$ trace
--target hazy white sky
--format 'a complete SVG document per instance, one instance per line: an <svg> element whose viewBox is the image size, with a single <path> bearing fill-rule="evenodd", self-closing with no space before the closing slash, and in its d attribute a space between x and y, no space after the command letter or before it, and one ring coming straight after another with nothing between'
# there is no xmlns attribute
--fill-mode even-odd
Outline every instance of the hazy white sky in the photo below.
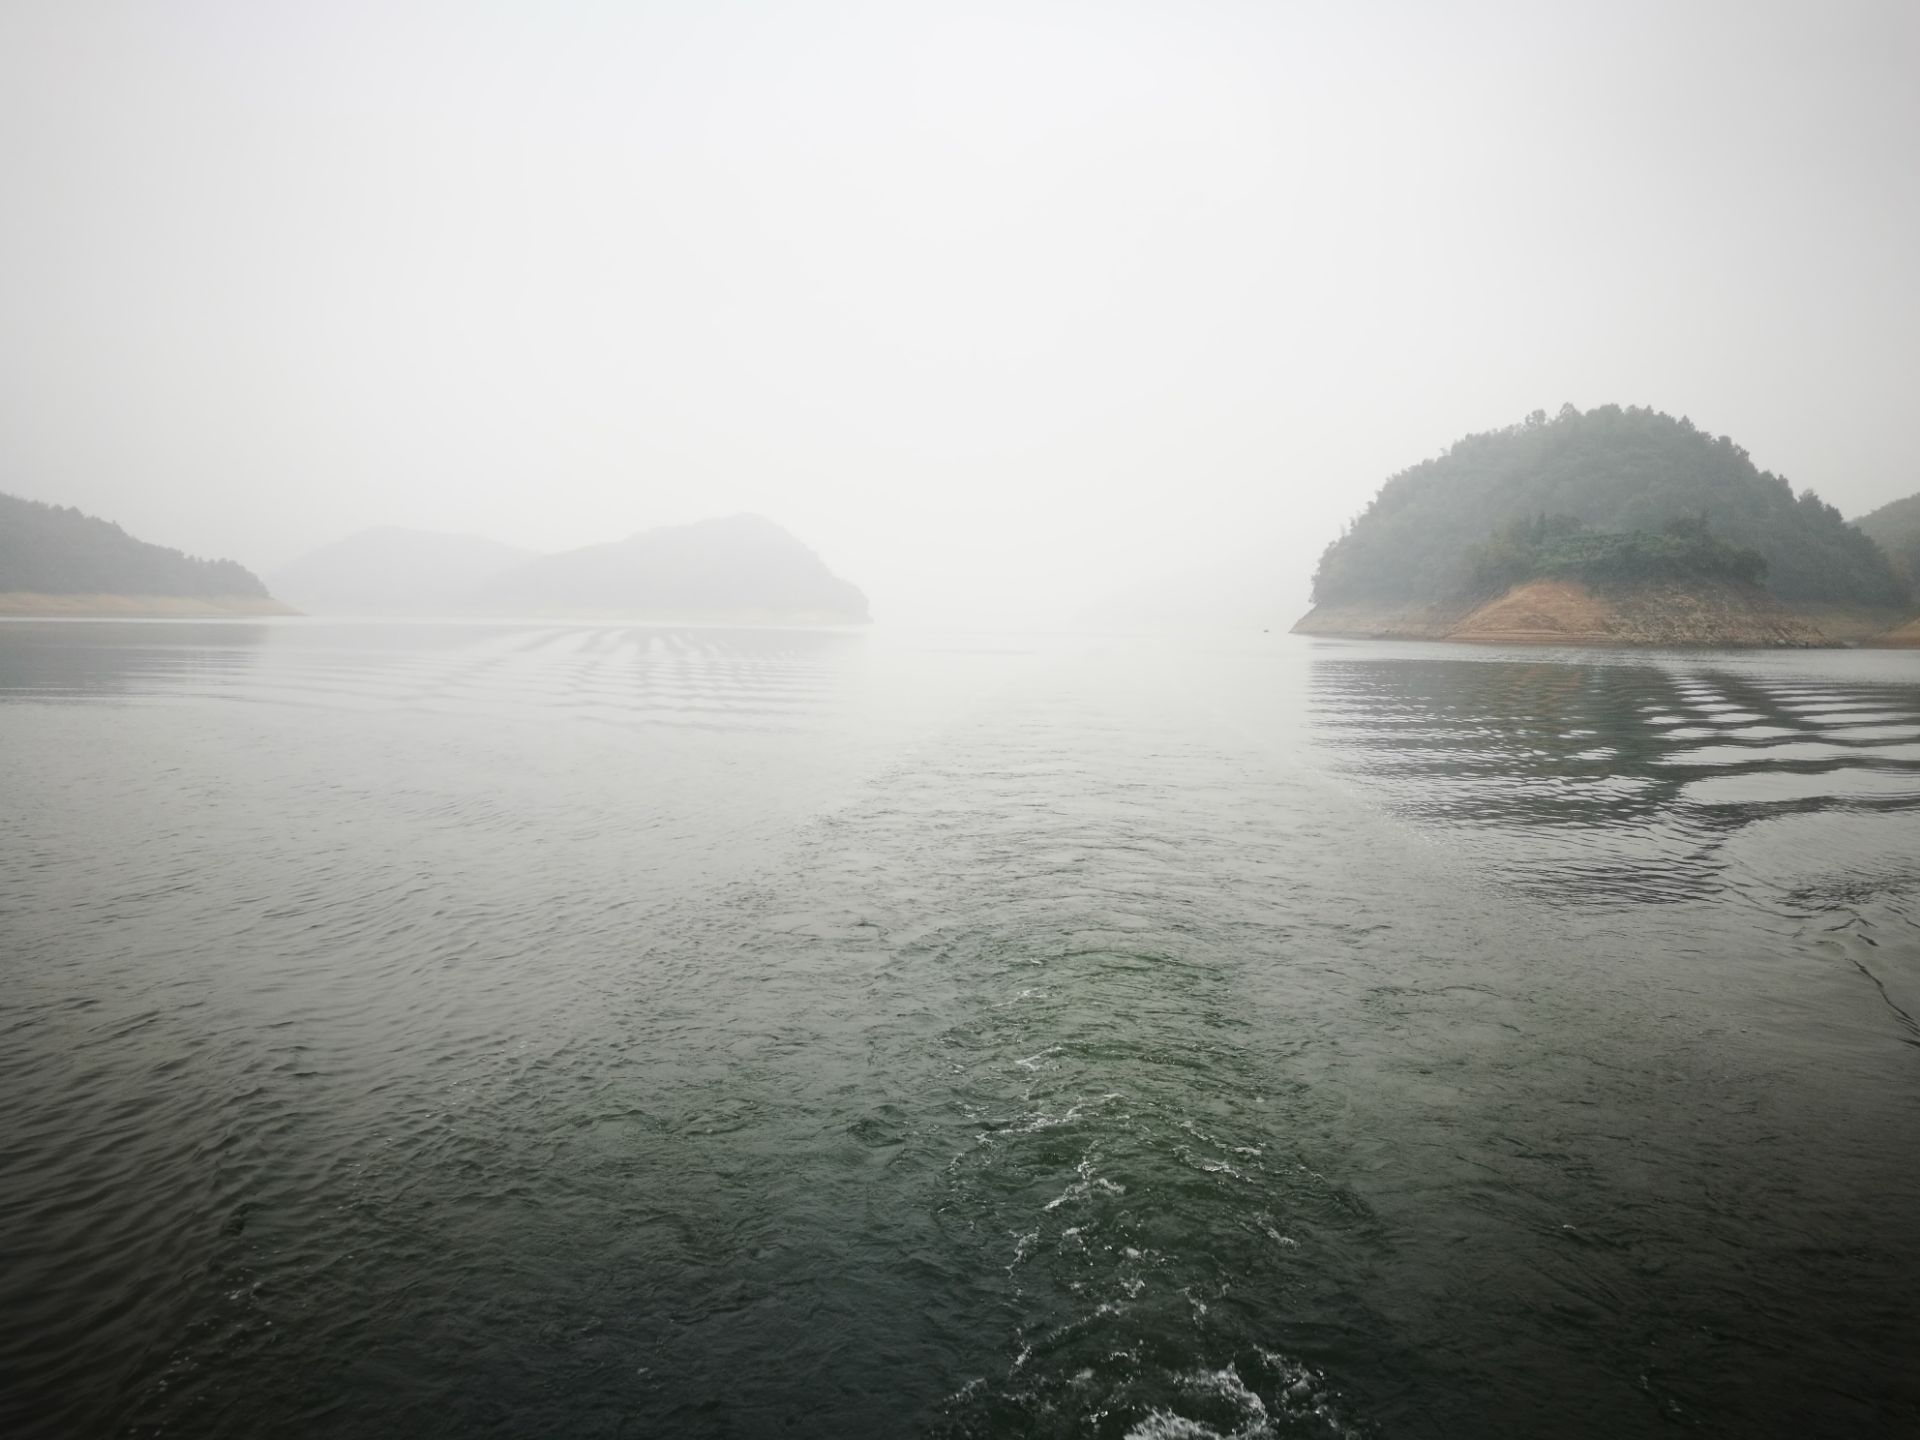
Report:
<svg viewBox="0 0 1920 1440"><path fill-rule="evenodd" d="M1540 406L1645 403L1690 417L1851 514L1920 488L1920 3L1285 4L1203 0L982 3L700 3L6 0L0 16L0 488L105 514L140 536L264 568L370 523L461 530L551 549L742 508L781 520L871 594L883 619L1056 608L1138 574L1260 546L1291 609L1319 550L1390 472Z"/></svg>

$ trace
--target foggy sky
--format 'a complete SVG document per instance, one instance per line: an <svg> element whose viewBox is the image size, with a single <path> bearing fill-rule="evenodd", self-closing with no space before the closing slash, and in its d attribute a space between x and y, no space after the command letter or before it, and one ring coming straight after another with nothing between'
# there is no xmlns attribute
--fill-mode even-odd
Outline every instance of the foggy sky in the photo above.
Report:
<svg viewBox="0 0 1920 1440"><path fill-rule="evenodd" d="M545 549L612 539L646 526L751 508L786 524L871 595L881 618L1048 615L1100 589L1258 544L1292 610L1318 552L1389 473L1536 408L1642 403L1687 416L1852 515L1920 488L1920 7L1914 3L1277 4L1204 0L977 3L231 3L8 0L0 26L0 489L102 513L142 537L263 568L371 523L466 531Z"/></svg>

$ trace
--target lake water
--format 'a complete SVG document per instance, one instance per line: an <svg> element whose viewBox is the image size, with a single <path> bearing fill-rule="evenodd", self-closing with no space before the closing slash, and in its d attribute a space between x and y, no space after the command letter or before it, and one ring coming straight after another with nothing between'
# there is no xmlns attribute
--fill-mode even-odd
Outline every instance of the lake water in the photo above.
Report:
<svg viewBox="0 0 1920 1440"><path fill-rule="evenodd" d="M598 627L44 623L0 624L0 1432L10 1436L1361 1436L1886 1435L1920 1433L1920 655L1862 652L1651 655L1344 644L1253 634L1169 640Z"/></svg>

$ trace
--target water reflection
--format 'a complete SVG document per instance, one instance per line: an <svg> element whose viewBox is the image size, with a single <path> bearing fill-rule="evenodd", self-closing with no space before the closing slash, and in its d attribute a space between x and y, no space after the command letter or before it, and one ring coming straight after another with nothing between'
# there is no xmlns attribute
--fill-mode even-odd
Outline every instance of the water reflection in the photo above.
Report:
<svg viewBox="0 0 1920 1440"><path fill-rule="evenodd" d="M138 621L0 620L0 701L23 699L81 700L111 698L132 692L185 685L200 689L217 689L238 679L253 663L272 628L262 623L226 621L147 623Z"/></svg>
<svg viewBox="0 0 1920 1440"><path fill-rule="evenodd" d="M1393 654L1375 658L1342 653L1316 657L1312 678L1314 729L1336 766L1384 792L1392 809L1425 826L1445 828L1510 884L1559 899L1590 902L1682 900L1713 893L1725 884L1727 840L1755 823L1798 812L1912 809L1920 799L1920 686L1884 660L1876 674L1857 665L1830 686L1728 656L1636 660L1619 656L1494 659L1483 655Z"/></svg>

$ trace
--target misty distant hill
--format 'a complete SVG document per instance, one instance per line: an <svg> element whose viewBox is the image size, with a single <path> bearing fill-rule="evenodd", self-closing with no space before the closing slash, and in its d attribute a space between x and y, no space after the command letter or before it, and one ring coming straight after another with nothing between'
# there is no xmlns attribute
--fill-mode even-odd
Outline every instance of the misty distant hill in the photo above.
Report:
<svg viewBox="0 0 1920 1440"><path fill-rule="evenodd" d="M807 621L830 623L864 622L869 618L867 602L860 589L833 574L817 555L780 526L756 515L742 515L644 531L624 540L537 558L481 585L473 597L476 608L498 615L575 614L669 618Z"/></svg>
<svg viewBox="0 0 1920 1440"><path fill-rule="evenodd" d="M1898 607L1907 595L1886 554L1809 489L1796 497L1787 480L1757 469L1739 445L1647 408L1608 405L1583 413L1567 405L1554 420L1539 411L1518 426L1465 437L1441 455L1391 477L1351 528L1327 548L1314 579L1315 604L1436 601L1486 591L1490 575L1506 583L1555 574L1669 579L1698 571L1703 579L1740 571L1786 602Z"/></svg>
<svg viewBox="0 0 1920 1440"><path fill-rule="evenodd" d="M391 527L377 527L359 532L311 551L273 572L274 593L308 613L369 616L453 614L471 608L475 594L486 581L535 559L538 552L485 538Z"/></svg>
<svg viewBox="0 0 1920 1440"><path fill-rule="evenodd" d="M1878 544L1890 557L1899 573L1916 592L1920 592L1920 492L1878 508L1852 522L1855 526Z"/></svg>
<svg viewBox="0 0 1920 1440"><path fill-rule="evenodd" d="M205 601L215 608L265 611L277 608L259 577L232 560L194 558L181 551L135 539L118 525L73 509L0 494L0 593L11 597L8 609L26 608L21 602L28 597L62 597L66 601L37 607L52 610L83 610L79 597Z"/></svg>

